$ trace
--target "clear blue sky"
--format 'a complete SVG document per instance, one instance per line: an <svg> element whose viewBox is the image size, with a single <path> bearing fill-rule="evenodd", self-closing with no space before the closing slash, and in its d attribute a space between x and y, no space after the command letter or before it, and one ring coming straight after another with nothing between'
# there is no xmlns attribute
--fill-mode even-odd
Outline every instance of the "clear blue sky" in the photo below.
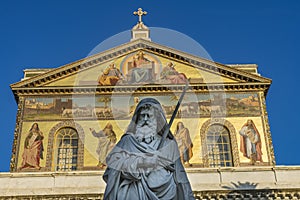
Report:
<svg viewBox="0 0 300 200"><path fill-rule="evenodd" d="M9 171L9 162L11 154L17 107L9 85L20 80L23 75L23 69L30 68L56 67L85 57L95 46L109 37L132 28L136 24L137 18L133 16L132 12L141 7L148 11L148 15L143 19L148 26L168 28L186 34L201 44L215 61L223 63L258 63L260 75L271 78L273 82L267 97L267 105L277 165L300 165L299 147L300 135L300 130L297 126L300 122L298 101L299 95L298 73L300 72L300 67L298 63L300 48L300 1L295 0L283 1L274 0L270 1L251 0L247 1L199 0L117 0L113 1L95 0L56 0L46 1L34 0L20 1L0 1L0 23L1 27L0 50L2 77L1 77L0 132L1 136L0 145L0 171Z"/></svg>

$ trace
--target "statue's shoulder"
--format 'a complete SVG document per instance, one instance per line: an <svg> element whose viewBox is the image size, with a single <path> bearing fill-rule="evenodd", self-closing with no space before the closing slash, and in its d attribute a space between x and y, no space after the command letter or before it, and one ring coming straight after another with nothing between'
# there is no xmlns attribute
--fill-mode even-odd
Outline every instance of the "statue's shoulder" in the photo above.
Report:
<svg viewBox="0 0 300 200"><path fill-rule="evenodd" d="M130 132L127 132L123 134L120 140L121 142L121 140L124 141L130 140L134 139L134 134Z"/></svg>

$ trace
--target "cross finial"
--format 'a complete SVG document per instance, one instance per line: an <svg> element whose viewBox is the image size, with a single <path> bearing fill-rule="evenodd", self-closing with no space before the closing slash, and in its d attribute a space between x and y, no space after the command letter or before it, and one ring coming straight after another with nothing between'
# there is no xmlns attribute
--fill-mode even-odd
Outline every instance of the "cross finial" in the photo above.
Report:
<svg viewBox="0 0 300 200"><path fill-rule="evenodd" d="M142 16L147 14L147 12L142 10L142 8L138 8L138 11L133 12L134 15L138 15L139 17L139 23L142 23Z"/></svg>

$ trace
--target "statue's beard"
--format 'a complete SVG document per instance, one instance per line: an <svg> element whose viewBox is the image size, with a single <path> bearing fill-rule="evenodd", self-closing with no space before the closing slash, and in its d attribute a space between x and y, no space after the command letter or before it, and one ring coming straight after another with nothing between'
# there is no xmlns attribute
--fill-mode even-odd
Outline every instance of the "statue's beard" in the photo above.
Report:
<svg viewBox="0 0 300 200"><path fill-rule="evenodd" d="M156 120L152 120L150 123L149 121L146 123L142 122L138 122L137 126L136 127L136 132L135 136L138 141L148 140L149 142L148 138L153 138L157 133L157 122Z"/></svg>

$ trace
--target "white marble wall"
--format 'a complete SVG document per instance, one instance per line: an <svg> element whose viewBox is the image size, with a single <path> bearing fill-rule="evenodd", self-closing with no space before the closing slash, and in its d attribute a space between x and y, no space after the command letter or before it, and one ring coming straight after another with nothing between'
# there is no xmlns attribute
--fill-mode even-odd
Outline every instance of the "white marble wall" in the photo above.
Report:
<svg viewBox="0 0 300 200"><path fill-rule="evenodd" d="M191 184L194 191L233 190L271 189L295 189L299 190L300 186L300 166L291 167L287 166L278 166L276 167L250 167L228 168L198 168L200 169L190 168L186 169ZM103 171L77 171L75 172L61 173L47 172L41 173L37 172L23 173L0 173L0 197L11 196L42 195L91 194L100 194L104 192L105 187L105 183L102 178Z"/></svg>

